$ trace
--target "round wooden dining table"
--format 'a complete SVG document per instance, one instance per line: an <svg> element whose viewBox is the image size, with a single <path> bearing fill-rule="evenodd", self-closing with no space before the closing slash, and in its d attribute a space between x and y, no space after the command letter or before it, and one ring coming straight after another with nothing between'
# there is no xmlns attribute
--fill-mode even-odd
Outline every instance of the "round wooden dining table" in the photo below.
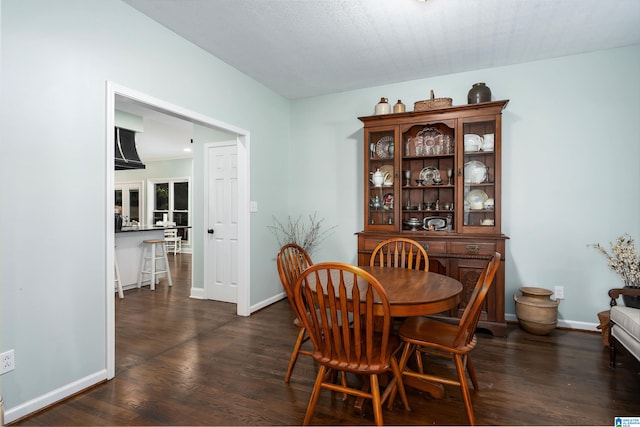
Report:
<svg viewBox="0 0 640 427"><path fill-rule="evenodd" d="M384 288L390 304L391 316L396 317L407 317L439 313L456 307L459 303L463 286L458 280L438 273L401 268L361 266L361 268L376 278ZM440 399L444 397L444 385L409 376L404 376L403 381L405 385L427 392L435 399ZM356 400L356 408L362 408L362 401Z"/></svg>
<svg viewBox="0 0 640 427"><path fill-rule="evenodd" d="M361 269L369 273L379 281L385 290L390 306L392 317L407 317L439 313L456 307L460 301L460 295L463 289L462 284L456 279L437 273L401 268L360 266Z"/></svg>

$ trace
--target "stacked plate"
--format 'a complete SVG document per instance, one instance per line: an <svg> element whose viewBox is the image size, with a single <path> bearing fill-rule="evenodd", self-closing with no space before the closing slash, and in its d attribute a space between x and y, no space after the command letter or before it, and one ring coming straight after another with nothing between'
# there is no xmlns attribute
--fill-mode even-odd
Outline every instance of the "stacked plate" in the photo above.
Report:
<svg viewBox="0 0 640 427"><path fill-rule="evenodd" d="M471 161L464 164L464 179L465 183L478 184L487 181L488 175L488 170L485 164L479 161Z"/></svg>

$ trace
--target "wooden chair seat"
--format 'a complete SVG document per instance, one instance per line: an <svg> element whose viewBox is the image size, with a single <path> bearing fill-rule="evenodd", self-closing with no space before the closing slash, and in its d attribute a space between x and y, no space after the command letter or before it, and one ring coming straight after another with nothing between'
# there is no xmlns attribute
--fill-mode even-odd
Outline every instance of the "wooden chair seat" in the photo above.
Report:
<svg viewBox="0 0 640 427"><path fill-rule="evenodd" d="M470 352L474 348L477 342L477 338L474 334L469 342L466 338L457 346L455 344L459 329L459 325L449 323L426 317L410 317L401 326L399 333L403 336L405 341L419 345L424 341L429 341L429 347L436 350L440 349L444 351L461 352L459 353ZM417 340L413 337L420 337Z"/></svg>
<svg viewBox="0 0 640 427"><path fill-rule="evenodd" d="M391 371L391 366L390 362L391 358L400 348L402 343L397 335L391 335L387 348L387 353L383 355L380 351L381 347L381 339L378 335L373 338L373 351L369 354L362 354L360 358L355 360L338 360L328 357L320 352L314 352L312 355L317 362L325 365L332 369L358 374L382 373ZM350 349L355 352L355 345ZM371 358L368 361L367 357ZM378 362L371 362L372 360Z"/></svg>
<svg viewBox="0 0 640 427"><path fill-rule="evenodd" d="M463 397L468 418L471 425L475 424L473 411L465 369L469 373L474 389L478 390L478 384L474 368L471 362L470 354L477 344L475 333L484 301L500 264L501 255L496 252L481 274L458 324L453 324L431 318L419 317L412 317L405 320L399 329L399 335L406 344L400 362L400 367L403 371L403 375L448 385L456 385L460 387ZM457 378L453 379L439 375L424 373L421 357L421 353L431 353L453 359L456 368ZM407 367L409 356L417 350L418 371L413 371Z"/></svg>

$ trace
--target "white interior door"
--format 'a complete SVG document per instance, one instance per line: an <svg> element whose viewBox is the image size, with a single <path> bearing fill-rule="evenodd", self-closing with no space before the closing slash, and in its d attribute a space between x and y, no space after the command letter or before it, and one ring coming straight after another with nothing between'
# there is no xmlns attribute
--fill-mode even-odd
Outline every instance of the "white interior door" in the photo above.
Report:
<svg viewBox="0 0 640 427"><path fill-rule="evenodd" d="M207 229L205 270L206 292L207 299L228 302L237 303L238 279L238 219L237 146L233 145L219 145L207 147L208 183Z"/></svg>

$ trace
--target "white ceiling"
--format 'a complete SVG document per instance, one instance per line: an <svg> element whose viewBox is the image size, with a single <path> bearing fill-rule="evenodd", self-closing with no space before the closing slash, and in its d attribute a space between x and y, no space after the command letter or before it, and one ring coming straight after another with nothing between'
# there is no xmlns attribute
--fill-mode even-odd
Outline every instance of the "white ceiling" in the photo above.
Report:
<svg viewBox="0 0 640 427"><path fill-rule="evenodd" d="M408 0L122 0L151 18L285 97L295 99L435 76L564 56L640 43L640 0L430 0L426 1Z"/></svg>
<svg viewBox="0 0 640 427"><path fill-rule="evenodd" d="M117 95L115 101L115 109L136 115L143 118L143 132L136 132L136 146L140 159L144 162L184 158L193 158L193 152L184 150L192 148L193 128L192 123L173 116L169 114L123 96Z"/></svg>

